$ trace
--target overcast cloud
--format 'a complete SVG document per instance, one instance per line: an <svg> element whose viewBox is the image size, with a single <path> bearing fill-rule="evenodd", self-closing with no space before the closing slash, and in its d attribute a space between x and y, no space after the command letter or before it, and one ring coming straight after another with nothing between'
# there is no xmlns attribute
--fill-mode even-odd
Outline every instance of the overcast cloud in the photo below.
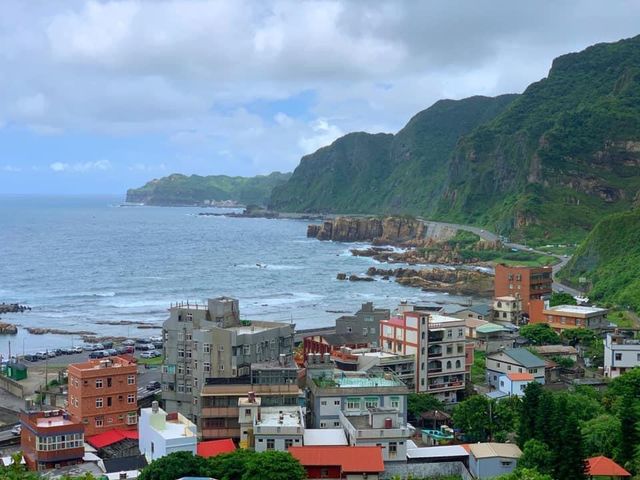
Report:
<svg viewBox="0 0 640 480"><path fill-rule="evenodd" d="M530 83L545 76L554 57L603 41L613 41L640 33L640 2L634 1L400 1L234 1L158 0L91 1L3 0L0 13L0 192L122 192L151 178L173 172L248 175L295 169L301 155L311 152L349 131L395 132L414 114L441 98L461 98L477 94L492 95L521 91Z"/></svg>

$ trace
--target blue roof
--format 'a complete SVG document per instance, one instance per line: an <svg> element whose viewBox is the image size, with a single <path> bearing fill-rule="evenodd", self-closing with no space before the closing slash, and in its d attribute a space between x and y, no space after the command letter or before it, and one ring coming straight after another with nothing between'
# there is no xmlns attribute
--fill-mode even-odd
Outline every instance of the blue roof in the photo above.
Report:
<svg viewBox="0 0 640 480"><path fill-rule="evenodd" d="M509 396L507 393L497 390L496 390L485 393L485 396L491 399L498 399Z"/></svg>
<svg viewBox="0 0 640 480"><path fill-rule="evenodd" d="M532 353L528 349L522 348L508 348L503 351L503 353L510 357L518 363L522 365L527 368L545 367L545 361Z"/></svg>

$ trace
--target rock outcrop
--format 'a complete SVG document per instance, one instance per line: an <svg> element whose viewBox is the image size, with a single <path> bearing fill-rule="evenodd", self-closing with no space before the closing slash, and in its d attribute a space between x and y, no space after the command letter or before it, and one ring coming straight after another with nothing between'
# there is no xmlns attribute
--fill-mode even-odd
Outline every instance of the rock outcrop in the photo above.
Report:
<svg viewBox="0 0 640 480"><path fill-rule="evenodd" d="M493 296L494 284L493 276L487 273L471 270L454 270L433 268L416 270L404 268L392 269L381 269L371 266L366 273L371 276L395 277L397 283L408 286L420 288L426 291L440 291L463 295L473 295L485 297Z"/></svg>
<svg viewBox="0 0 640 480"><path fill-rule="evenodd" d="M17 326L13 324L8 323L0 322L0 334L11 334L9 335L17 334L18 330Z"/></svg>
<svg viewBox="0 0 640 480"><path fill-rule="evenodd" d="M450 227L427 224L417 219L409 217L391 217L381 218L349 217L338 217L332 220L328 220L319 225L315 224L309 225L307 229L307 236L321 240L329 240L347 242L370 242L377 245L420 246L430 245L435 241L443 241L455 236L457 229Z"/></svg>

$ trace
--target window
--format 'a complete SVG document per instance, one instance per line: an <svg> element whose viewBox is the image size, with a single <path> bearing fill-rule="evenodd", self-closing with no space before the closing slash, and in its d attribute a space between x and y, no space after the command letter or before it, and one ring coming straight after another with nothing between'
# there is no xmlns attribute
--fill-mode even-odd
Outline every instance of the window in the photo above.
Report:
<svg viewBox="0 0 640 480"><path fill-rule="evenodd" d="M103 386L103 380L101 379L96 379L95 382L95 387L98 388L102 388Z"/></svg>
<svg viewBox="0 0 640 480"><path fill-rule="evenodd" d="M103 427L104 423L102 418L96 418L95 422L95 426L98 427Z"/></svg>
<svg viewBox="0 0 640 480"><path fill-rule="evenodd" d="M464 335L464 330L463 328L459 328L458 331L458 337L463 337Z"/></svg>
<svg viewBox="0 0 640 480"><path fill-rule="evenodd" d="M185 357L185 353L184 348L179 348L178 351L178 356L179 358L183 358Z"/></svg>
<svg viewBox="0 0 640 480"><path fill-rule="evenodd" d="M291 439L285 439L284 443L285 449L286 451L289 447L293 446L293 440Z"/></svg>
<svg viewBox="0 0 640 480"><path fill-rule="evenodd" d="M127 403L132 404L136 402L135 394L129 394L127 397Z"/></svg>
<svg viewBox="0 0 640 480"><path fill-rule="evenodd" d="M452 368L452 364L451 361L447 361L446 365L446 369L450 369Z"/></svg>
<svg viewBox="0 0 640 480"><path fill-rule="evenodd" d="M267 450L274 450L275 448L275 440L273 439L267 439Z"/></svg>
<svg viewBox="0 0 640 480"><path fill-rule="evenodd" d="M398 397L391 397L390 400L390 406L393 408L399 409L400 407L400 398Z"/></svg>
<svg viewBox="0 0 640 480"><path fill-rule="evenodd" d="M220 371L224 371L224 364L220 364L219 369Z"/></svg>
<svg viewBox="0 0 640 480"><path fill-rule="evenodd" d="M210 353L211 349L211 344L207 343L204 343L203 346L203 352L206 353Z"/></svg>
<svg viewBox="0 0 640 480"><path fill-rule="evenodd" d="M365 335L366 336L368 332L368 328L367 327L363 327L363 335Z"/></svg>
<svg viewBox="0 0 640 480"><path fill-rule="evenodd" d="M326 422L320 422L320 428L326 428Z"/></svg>
<svg viewBox="0 0 640 480"><path fill-rule="evenodd" d="M184 384L182 383L178 383L177 386L177 392L180 393L184 393Z"/></svg>
<svg viewBox="0 0 640 480"><path fill-rule="evenodd" d="M360 398L347 398L347 403L346 408L349 410L360 409L361 402Z"/></svg>
<svg viewBox="0 0 640 480"><path fill-rule="evenodd" d="M205 372L210 372L211 368L211 366L210 362L205 362L204 361L203 366Z"/></svg>
<svg viewBox="0 0 640 480"><path fill-rule="evenodd" d="M615 353L615 360L617 361L621 361L622 359L622 353Z"/></svg>
<svg viewBox="0 0 640 480"><path fill-rule="evenodd" d="M135 412L131 412L127 414L127 424L129 425L133 425L137 424L137 413Z"/></svg>
<svg viewBox="0 0 640 480"><path fill-rule="evenodd" d="M96 408L102 408L103 406L103 398L96 398Z"/></svg>
<svg viewBox="0 0 640 480"><path fill-rule="evenodd" d="M107 407L111 407L112 405L112 397L107 397Z"/></svg>
<svg viewBox="0 0 640 480"><path fill-rule="evenodd" d="M177 364L177 373L179 374L183 374L184 368L183 370L183 366L179 364L178 366Z"/></svg>
<svg viewBox="0 0 640 480"><path fill-rule="evenodd" d="M510 461L501 461L501 466L506 468L507 467L511 466L512 464L512 462Z"/></svg>
<svg viewBox="0 0 640 480"><path fill-rule="evenodd" d="M250 355L251 353L251 345L244 345L243 348L243 354L246 355Z"/></svg>
<svg viewBox="0 0 640 480"><path fill-rule="evenodd" d="M464 351L464 345L462 344L458 344L457 347L457 352L458 354L462 354Z"/></svg>
<svg viewBox="0 0 640 480"><path fill-rule="evenodd" d="M340 400L334 400L334 405L339 406L340 404Z"/></svg>
<svg viewBox="0 0 640 480"><path fill-rule="evenodd" d="M449 329L447 331L447 338L452 338L452 331L453 330Z"/></svg>
<svg viewBox="0 0 640 480"><path fill-rule="evenodd" d="M507 368L507 370L510 370L508 371L512 370L512 366L510 365L508 365Z"/></svg>
<svg viewBox="0 0 640 480"><path fill-rule="evenodd" d="M389 458L395 458L397 455L397 442L391 442L390 441L388 450Z"/></svg>
<svg viewBox="0 0 640 480"><path fill-rule="evenodd" d="M456 369L460 369L461 367L461 362L460 360L456 360L455 365Z"/></svg>
<svg viewBox="0 0 640 480"><path fill-rule="evenodd" d="M365 400L365 408L377 408L378 406L378 398L376 397L366 397Z"/></svg>
<svg viewBox="0 0 640 480"><path fill-rule="evenodd" d="M127 383L128 385L132 385L135 384L135 376L133 375L128 375L127 379Z"/></svg>
<svg viewBox="0 0 640 480"><path fill-rule="evenodd" d="M325 467L322 467L320 470L320 478L328 478L329 476L329 469Z"/></svg>
<svg viewBox="0 0 640 480"><path fill-rule="evenodd" d="M321 403L322 406L326 406L327 405L327 401L326 400L322 400Z"/></svg>

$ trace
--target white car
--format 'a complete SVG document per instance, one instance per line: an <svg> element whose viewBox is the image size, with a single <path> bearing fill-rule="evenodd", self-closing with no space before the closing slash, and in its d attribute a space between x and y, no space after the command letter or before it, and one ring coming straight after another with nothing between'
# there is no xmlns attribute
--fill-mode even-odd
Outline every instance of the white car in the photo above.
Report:
<svg viewBox="0 0 640 480"><path fill-rule="evenodd" d="M140 354L140 358L145 358L149 359L154 358L161 356L162 355L158 352L154 350L150 350L152 351L146 351Z"/></svg>
<svg viewBox="0 0 640 480"><path fill-rule="evenodd" d="M11 433L16 436L21 435L21 426L22 425L18 424L11 429Z"/></svg>

